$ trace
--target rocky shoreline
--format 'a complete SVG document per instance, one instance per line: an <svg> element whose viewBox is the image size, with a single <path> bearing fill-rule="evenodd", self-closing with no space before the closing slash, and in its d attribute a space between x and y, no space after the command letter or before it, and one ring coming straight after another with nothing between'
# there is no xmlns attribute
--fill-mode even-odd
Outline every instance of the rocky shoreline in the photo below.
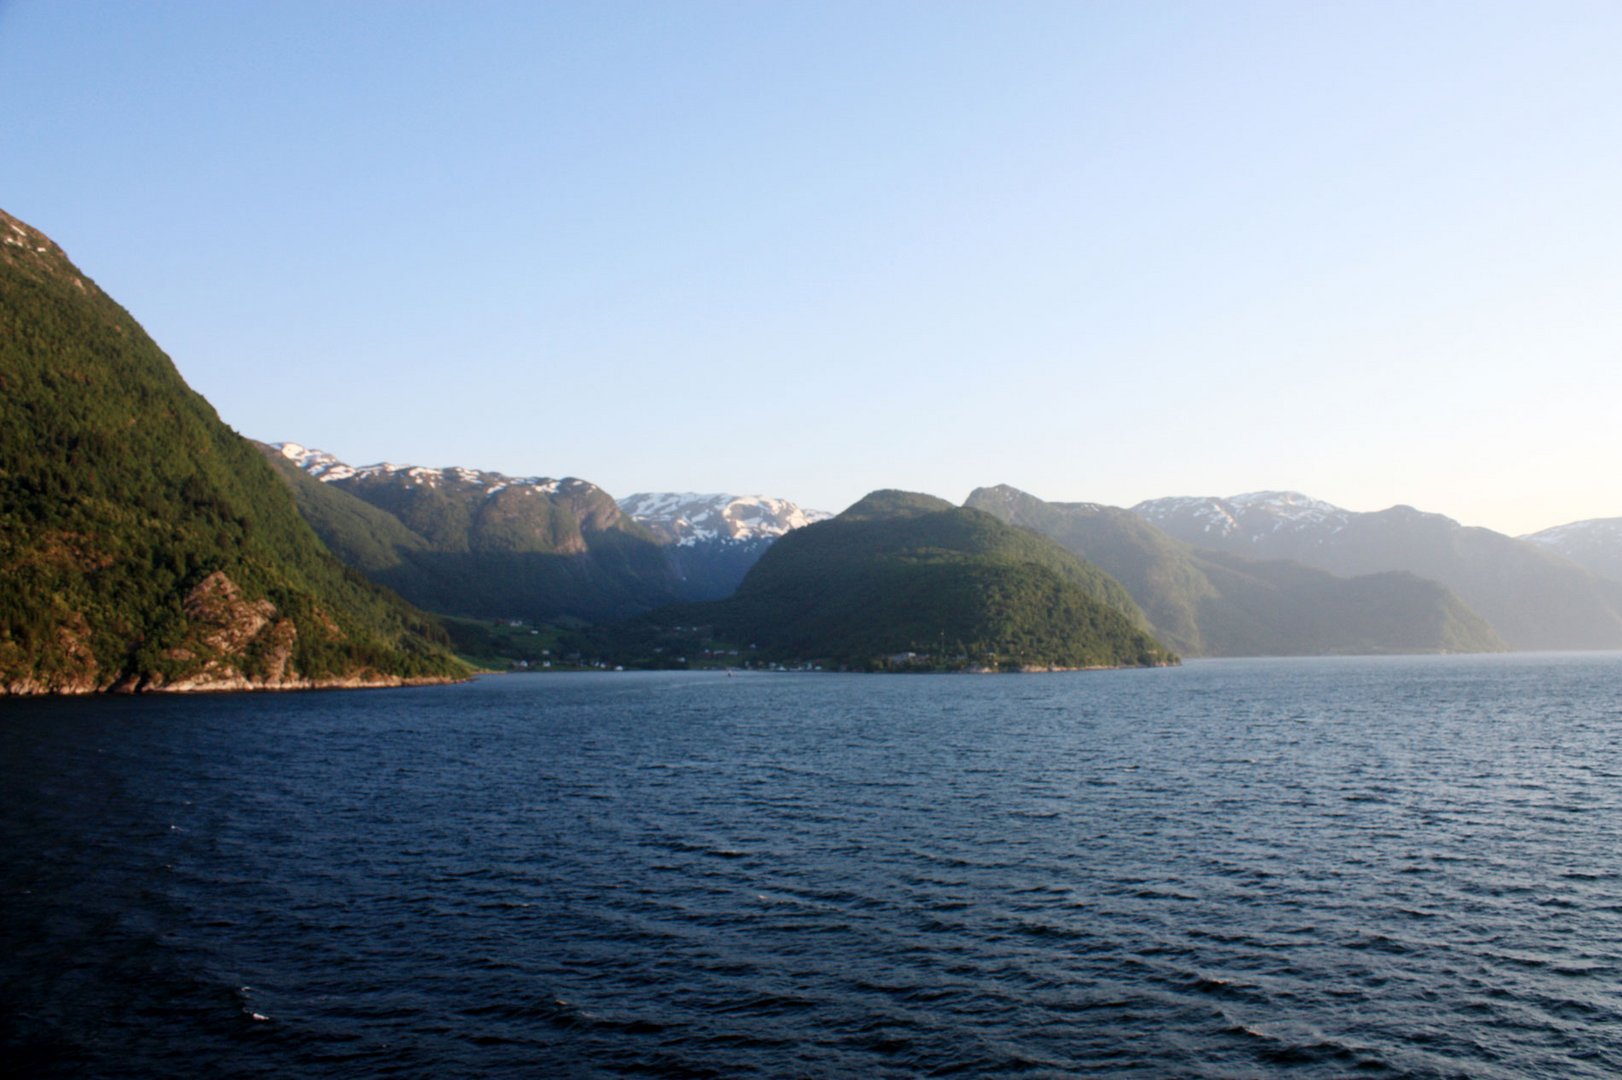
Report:
<svg viewBox="0 0 1622 1080"><path fill-rule="evenodd" d="M32 679L18 680L0 686L0 696L27 697L114 695L240 693L245 692L287 692L342 689L381 689L449 684L467 681L469 677L431 676L408 677L375 675L353 675L342 677L315 679L290 679L273 682L249 680L240 676L229 678L188 678L165 684L156 684L128 679L113 685L87 685L80 683L51 684Z"/></svg>

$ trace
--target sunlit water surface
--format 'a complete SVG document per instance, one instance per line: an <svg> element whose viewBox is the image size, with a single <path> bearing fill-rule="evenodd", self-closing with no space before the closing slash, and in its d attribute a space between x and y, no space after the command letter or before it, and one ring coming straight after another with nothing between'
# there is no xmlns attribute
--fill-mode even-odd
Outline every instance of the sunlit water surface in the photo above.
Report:
<svg viewBox="0 0 1622 1080"><path fill-rule="evenodd" d="M1622 656L1602 655L1203 662L1178 669L1019 677L659 674L516 676L420 690L166 699L0 702L0 1053L27 1074L75 1076L781 1076L1058 1075L1097 1069L1157 1076L1616 1076L1622 1066Z"/></svg>

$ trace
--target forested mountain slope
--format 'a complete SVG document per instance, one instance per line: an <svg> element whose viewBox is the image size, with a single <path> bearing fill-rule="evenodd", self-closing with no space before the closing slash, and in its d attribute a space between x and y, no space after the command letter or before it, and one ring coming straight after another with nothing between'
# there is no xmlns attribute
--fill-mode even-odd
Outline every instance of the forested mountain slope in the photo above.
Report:
<svg viewBox="0 0 1622 1080"><path fill-rule="evenodd" d="M227 428L129 314L97 287L45 235L0 211L0 690L15 693L381 684L464 675L434 622L347 569L328 553L299 515L284 486L250 443Z"/></svg>
<svg viewBox="0 0 1622 1080"><path fill-rule="evenodd" d="M766 657L817 659L844 666L924 666L936 668L1035 669L1158 664L1175 658L1146 631L1147 623L1120 584L1040 535L1004 524L988 514L910 492L875 491L837 517L788 532L765 553L730 600L667 609L649 616L666 622L710 625L718 636L756 647Z"/></svg>

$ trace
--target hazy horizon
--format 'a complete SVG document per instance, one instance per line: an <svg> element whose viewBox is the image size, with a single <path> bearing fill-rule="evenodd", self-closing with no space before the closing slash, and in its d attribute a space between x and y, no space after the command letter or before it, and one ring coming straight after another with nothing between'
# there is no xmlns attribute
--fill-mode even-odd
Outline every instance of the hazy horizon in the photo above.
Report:
<svg viewBox="0 0 1622 1080"><path fill-rule="evenodd" d="M960 502L974 486L1007 483L1045 499L1129 506L1149 498L1290 489L1359 512L1406 504L1516 536L1577 520L1622 516L1615 401L1622 399L1622 330L1610 316L1622 278L1622 225L1612 203L1622 181L1622 74L1610 56L1622 19L1615 5L961 4L274 4L71 5L0 1L0 206L44 231L141 322L227 423L255 439L299 441L359 465L383 459L589 479L616 496L658 490L760 493L835 512L876 487L910 488Z"/></svg>

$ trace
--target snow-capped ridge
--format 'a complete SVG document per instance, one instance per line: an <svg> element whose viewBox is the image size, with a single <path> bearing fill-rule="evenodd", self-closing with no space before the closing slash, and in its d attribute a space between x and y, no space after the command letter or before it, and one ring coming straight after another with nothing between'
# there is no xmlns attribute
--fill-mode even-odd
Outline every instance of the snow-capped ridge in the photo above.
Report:
<svg viewBox="0 0 1622 1080"><path fill-rule="evenodd" d="M1259 509L1289 520L1321 520L1346 516L1346 511L1327 502L1294 491L1258 491L1231 496L1227 501L1232 504L1247 509Z"/></svg>
<svg viewBox="0 0 1622 1080"><path fill-rule="evenodd" d="M1230 502L1216 497L1175 496L1143 501L1130 509L1153 524L1176 518L1190 518L1200 523L1204 532L1226 537L1239 529L1239 521Z"/></svg>
<svg viewBox="0 0 1622 1080"><path fill-rule="evenodd" d="M787 500L766 496L684 492L636 493L619 500L620 509L668 542L681 546L693 546L703 542L742 543L778 538L790 531L832 516L826 512L804 509Z"/></svg>
<svg viewBox="0 0 1622 1080"><path fill-rule="evenodd" d="M347 479L403 475L409 483L419 483L431 486L443 483L457 483L484 488L488 497L510 488L525 489L544 494L551 494L563 490L572 492L596 488L589 482L570 477L560 480L543 476L518 477L460 466L436 468L389 462L381 462L364 466L351 466L330 453L291 442L270 443L279 453L312 477L328 483Z"/></svg>
<svg viewBox="0 0 1622 1080"><path fill-rule="evenodd" d="M1256 540L1261 534L1315 530L1338 532L1346 526L1351 516L1349 512L1330 503L1294 491L1256 491L1225 497L1170 497L1145 501L1131 508L1134 512L1154 524L1176 519L1193 520L1205 534L1221 537L1242 533Z"/></svg>
<svg viewBox="0 0 1622 1080"><path fill-rule="evenodd" d="M1574 540L1600 539L1622 543L1622 518L1599 518L1579 521L1556 526L1520 537L1521 539L1557 549Z"/></svg>
<svg viewBox="0 0 1622 1080"><path fill-rule="evenodd" d="M1622 517L1583 520L1553 527L1521 538L1547 553L1570 560L1604 578L1622 584Z"/></svg>

